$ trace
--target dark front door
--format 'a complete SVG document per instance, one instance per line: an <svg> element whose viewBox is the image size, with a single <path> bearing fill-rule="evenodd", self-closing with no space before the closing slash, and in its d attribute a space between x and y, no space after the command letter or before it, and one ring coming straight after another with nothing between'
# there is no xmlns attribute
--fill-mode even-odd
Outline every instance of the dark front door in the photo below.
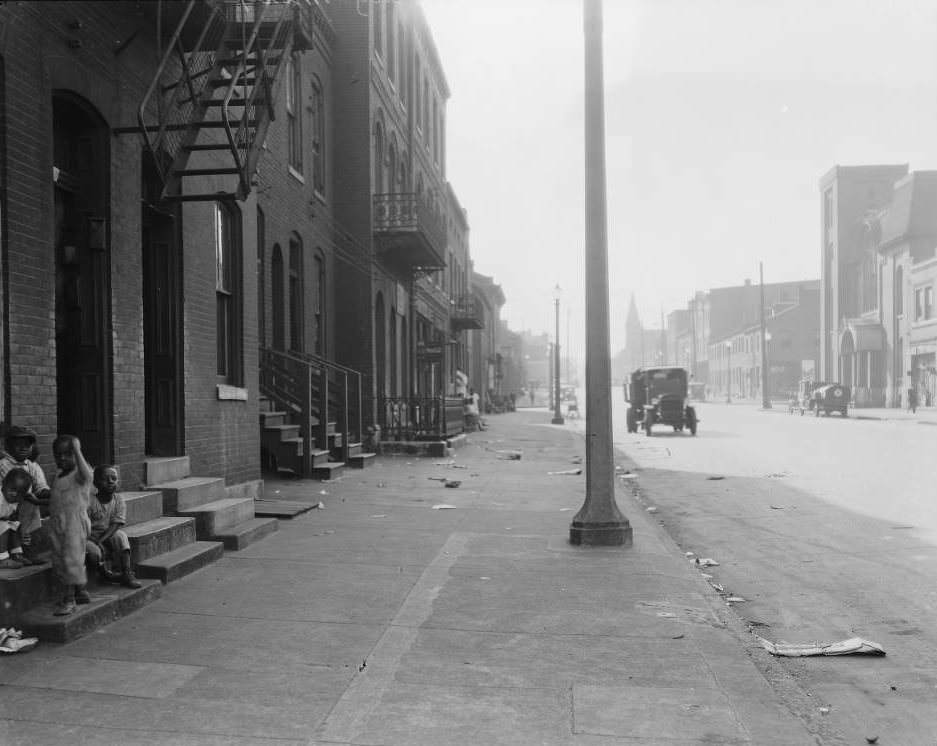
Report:
<svg viewBox="0 0 937 746"><path fill-rule="evenodd" d="M109 317L110 268L107 221L107 177L108 167L107 130L93 111L81 102L58 96L54 103L54 206L55 210L57 415L58 432L79 436L87 460L93 464L110 462L113 456L111 433L112 420L110 368L111 339Z"/></svg>
<svg viewBox="0 0 937 746"><path fill-rule="evenodd" d="M181 261L178 237L178 210L161 206L156 202L161 187L153 169L144 164L144 196L142 219L145 401L147 454L155 456L174 456L183 454L183 426L181 330Z"/></svg>

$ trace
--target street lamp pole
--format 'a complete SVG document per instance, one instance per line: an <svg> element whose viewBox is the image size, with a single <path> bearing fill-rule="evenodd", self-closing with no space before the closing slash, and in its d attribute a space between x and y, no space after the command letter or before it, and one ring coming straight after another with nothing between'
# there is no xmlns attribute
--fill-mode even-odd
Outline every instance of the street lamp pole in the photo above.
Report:
<svg viewBox="0 0 937 746"><path fill-rule="evenodd" d="M763 409L768 409L772 408L768 389L769 381L767 362L767 345L768 335L766 334L765 317L765 301L764 294L763 263L759 262L760 284L761 328L761 343L762 353L761 358L762 380L762 389Z"/></svg>
<svg viewBox="0 0 937 746"><path fill-rule="evenodd" d="M559 307L561 295L561 287L557 284L554 289L553 294L555 306L555 331L554 358L553 362L554 368L554 415L551 424L564 424L564 419L561 412L561 392L560 369L559 320Z"/></svg>
<svg viewBox="0 0 937 746"><path fill-rule="evenodd" d="M586 416L585 439L586 461L586 493L584 503L571 522L569 538L571 544L593 546L631 546L633 539L629 522L616 504L612 431L606 199L602 26L602 0L584 0L585 82L584 118L585 170L585 242Z"/></svg>

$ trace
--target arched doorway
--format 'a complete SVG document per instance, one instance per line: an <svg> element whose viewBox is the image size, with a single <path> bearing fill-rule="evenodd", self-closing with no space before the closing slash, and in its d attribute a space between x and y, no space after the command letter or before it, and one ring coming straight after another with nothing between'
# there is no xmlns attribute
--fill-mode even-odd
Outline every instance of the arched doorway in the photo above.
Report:
<svg viewBox="0 0 937 746"><path fill-rule="evenodd" d="M145 441L146 454L156 456L174 456L184 454L183 420L184 416L182 359L182 263L180 233L180 212L178 206L160 202L163 184L151 155L146 151L141 168L143 199L141 213L143 284Z"/></svg>
<svg viewBox="0 0 937 746"><path fill-rule="evenodd" d="M386 345L387 331L383 293L378 293L375 300L374 323L376 367L376 389L378 398L388 396L387 385L387 349Z"/></svg>
<svg viewBox="0 0 937 746"><path fill-rule="evenodd" d="M53 162L56 284L55 313L57 381L57 431L80 437L85 457L91 464L113 461L112 432L112 405L110 313L110 263L108 203L109 145L107 124L87 102L68 92L55 92L53 99Z"/></svg>
<svg viewBox="0 0 937 746"><path fill-rule="evenodd" d="M271 268L271 288L273 348L280 351L284 351L286 342L286 331L285 308L286 298L284 284L284 265L282 251L279 244L275 244L272 251Z"/></svg>

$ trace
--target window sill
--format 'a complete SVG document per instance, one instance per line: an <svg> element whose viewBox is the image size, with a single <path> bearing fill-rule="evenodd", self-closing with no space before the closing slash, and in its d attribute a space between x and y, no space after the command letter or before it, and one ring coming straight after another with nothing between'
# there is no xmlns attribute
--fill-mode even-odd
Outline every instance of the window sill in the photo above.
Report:
<svg viewBox="0 0 937 746"><path fill-rule="evenodd" d="M291 165L288 166L288 171L290 175L301 183L305 185L305 179L302 173L298 171Z"/></svg>
<svg viewBox="0 0 937 746"><path fill-rule="evenodd" d="M217 399L223 401L248 401L248 395L247 389L226 384L218 384L216 388L217 390Z"/></svg>

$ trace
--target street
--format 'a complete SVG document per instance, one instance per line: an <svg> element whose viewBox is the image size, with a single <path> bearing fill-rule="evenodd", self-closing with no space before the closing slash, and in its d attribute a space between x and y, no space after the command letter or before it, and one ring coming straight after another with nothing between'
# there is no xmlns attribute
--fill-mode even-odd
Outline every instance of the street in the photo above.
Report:
<svg viewBox="0 0 937 746"><path fill-rule="evenodd" d="M719 562L718 566L705 570L724 595L746 599L730 604L753 631L772 642L811 643L862 637L884 645L887 657L864 657L754 658L787 706L801 717L821 744L875 743L932 746L937 742L937 597L933 569L937 556L937 513L932 500L931 460L937 435L926 414L891 413L892 420L862 419L869 414L855 409L848 419L789 415L785 405L765 412L753 403L700 403L698 437L659 428L652 437L625 433L624 403L618 390L614 406L616 446L632 460L639 475L640 501L622 507L626 510L651 509L684 551Z"/></svg>

